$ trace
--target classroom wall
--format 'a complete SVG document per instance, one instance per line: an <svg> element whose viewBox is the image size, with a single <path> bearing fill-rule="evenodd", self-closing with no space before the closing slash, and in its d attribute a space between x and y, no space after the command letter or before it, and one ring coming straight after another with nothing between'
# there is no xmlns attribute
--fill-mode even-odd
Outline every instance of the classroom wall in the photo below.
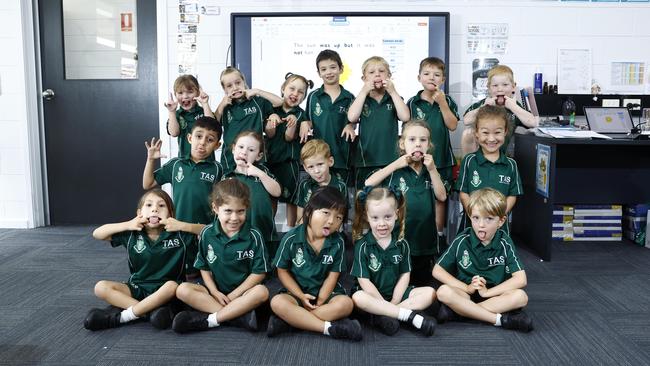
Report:
<svg viewBox="0 0 650 366"><path fill-rule="evenodd" d="M24 66L25 62L23 44L24 37L22 32L23 20L21 16L21 7L20 0L5 0L0 2L0 50L4 50L0 60L0 116L0 227L28 227L32 221L31 192L28 137L27 130L27 105L25 79L28 72Z"/></svg>

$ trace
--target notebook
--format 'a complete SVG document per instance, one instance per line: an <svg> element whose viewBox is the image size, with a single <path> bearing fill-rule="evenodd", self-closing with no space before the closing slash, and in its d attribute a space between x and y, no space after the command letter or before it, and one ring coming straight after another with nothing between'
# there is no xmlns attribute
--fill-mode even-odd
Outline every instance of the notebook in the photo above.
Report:
<svg viewBox="0 0 650 366"><path fill-rule="evenodd" d="M628 109L624 107L592 107L584 106L584 113L590 130L617 139L635 139L638 134L631 134L632 130L634 127L630 113Z"/></svg>

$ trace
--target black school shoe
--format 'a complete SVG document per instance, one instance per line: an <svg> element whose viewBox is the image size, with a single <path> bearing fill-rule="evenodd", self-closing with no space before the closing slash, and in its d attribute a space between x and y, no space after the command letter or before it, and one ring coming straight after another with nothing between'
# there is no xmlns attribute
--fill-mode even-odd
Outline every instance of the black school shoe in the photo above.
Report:
<svg viewBox="0 0 650 366"><path fill-rule="evenodd" d="M445 303L440 302L440 306L438 312L436 316L437 322L441 324L450 321L457 321L461 320L461 316L454 312L451 308L444 304Z"/></svg>
<svg viewBox="0 0 650 366"><path fill-rule="evenodd" d="M346 318L333 322L329 329L329 333L333 338L338 339L349 339L355 341L360 341L362 338L362 333L360 324L358 320L351 320Z"/></svg>
<svg viewBox="0 0 650 366"><path fill-rule="evenodd" d="M169 328L172 324L174 318L174 314L171 309L171 307L167 305L164 305L150 312L149 317L149 321L155 328L163 330Z"/></svg>
<svg viewBox="0 0 650 366"><path fill-rule="evenodd" d="M175 332L180 333L185 333L193 331L201 331L209 329L207 319L209 314L203 312L195 311L180 311L174 318L172 324L172 328Z"/></svg>
<svg viewBox="0 0 650 366"><path fill-rule="evenodd" d="M428 337L434 335L437 322L435 319L430 317L423 314L412 311L412 312L408 319L408 323L415 329L420 332L424 335ZM420 328L415 327L413 324L413 320L416 315L420 315L424 318L422 324Z"/></svg>
<svg viewBox="0 0 650 366"><path fill-rule="evenodd" d="M267 329L267 337L273 337L279 334L290 331L292 327L286 322L282 319L278 317L274 314L271 314L269 318Z"/></svg>
<svg viewBox="0 0 650 366"><path fill-rule="evenodd" d="M109 311L95 308L89 311L84 321L84 327L87 329L92 331L105 329L118 327L120 324L120 320L121 312Z"/></svg>
<svg viewBox="0 0 650 366"><path fill-rule="evenodd" d="M230 325L246 329L250 331L256 332L258 329L257 318L255 310L251 310L250 312L244 314L237 318L231 320L227 322Z"/></svg>
<svg viewBox="0 0 650 366"><path fill-rule="evenodd" d="M506 329L514 330L518 330L526 333L533 330L533 323L531 318L522 310L516 310L508 312L502 313L501 320L502 327Z"/></svg>
<svg viewBox="0 0 650 366"><path fill-rule="evenodd" d="M386 335L391 336L398 332L400 327L399 320L385 316L370 314L370 324L382 333Z"/></svg>

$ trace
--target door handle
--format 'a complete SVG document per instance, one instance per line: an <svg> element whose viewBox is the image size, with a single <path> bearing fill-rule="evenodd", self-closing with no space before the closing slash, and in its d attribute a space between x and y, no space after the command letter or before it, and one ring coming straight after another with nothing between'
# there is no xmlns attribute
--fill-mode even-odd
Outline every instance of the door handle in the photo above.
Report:
<svg viewBox="0 0 650 366"><path fill-rule="evenodd" d="M45 100L50 100L54 99L55 95L54 91L51 89L47 89L42 92L42 98Z"/></svg>

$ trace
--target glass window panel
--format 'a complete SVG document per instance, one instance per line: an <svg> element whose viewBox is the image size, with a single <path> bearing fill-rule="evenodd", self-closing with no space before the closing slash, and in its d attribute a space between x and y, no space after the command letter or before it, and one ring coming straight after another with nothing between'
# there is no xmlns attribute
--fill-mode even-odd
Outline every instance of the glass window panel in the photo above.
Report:
<svg viewBox="0 0 650 366"><path fill-rule="evenodd" d="M136 0L63 0L63 14L65 69L66 79L137 79L137 25Z"/></svg>

